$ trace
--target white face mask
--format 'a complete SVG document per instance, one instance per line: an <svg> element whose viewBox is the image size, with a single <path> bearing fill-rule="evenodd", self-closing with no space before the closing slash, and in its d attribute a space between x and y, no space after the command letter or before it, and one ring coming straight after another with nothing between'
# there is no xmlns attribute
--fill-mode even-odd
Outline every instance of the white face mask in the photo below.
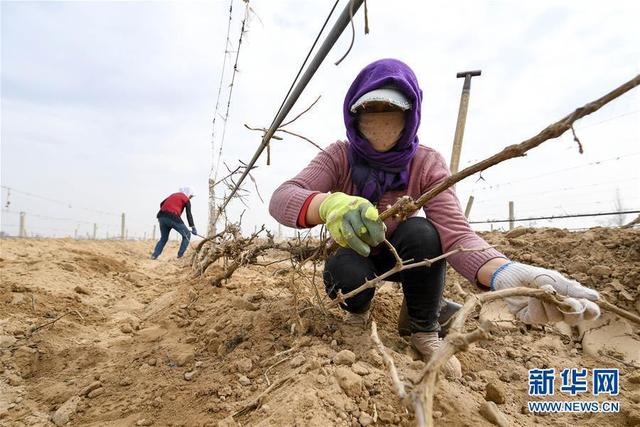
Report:
<svg viewBox="0 0 640 427"><path fill-rule="evenodd" d="M364 112L359 114L358 121L358 127L363 136L367 139L374 149L379 152L385 152L391 149L397 142L400 138L404 129L405 120L403 111L394 111L390 112Z"/></svg>

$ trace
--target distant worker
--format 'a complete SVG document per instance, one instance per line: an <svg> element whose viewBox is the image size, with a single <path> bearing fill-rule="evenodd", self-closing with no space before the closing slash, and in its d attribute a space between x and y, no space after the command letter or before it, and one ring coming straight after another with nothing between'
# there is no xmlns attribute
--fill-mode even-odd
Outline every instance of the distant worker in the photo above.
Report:
<svg viewBox="0 0 640 427"><path fill-rule="evenodd" d="M177 193L173 193L161 202L160 206L160 210L157 215L161 236L150 259L157 259L161 254L168 239L171 229L176 230L182 237L182 241L177 256L179 259L183 256L188 246L191 234L197 235L192 216L190 199L194 197L193 190L189 187L182 187ZM187 222L191 228L191 233L181 218L182 212L186 208Z"/></svg>

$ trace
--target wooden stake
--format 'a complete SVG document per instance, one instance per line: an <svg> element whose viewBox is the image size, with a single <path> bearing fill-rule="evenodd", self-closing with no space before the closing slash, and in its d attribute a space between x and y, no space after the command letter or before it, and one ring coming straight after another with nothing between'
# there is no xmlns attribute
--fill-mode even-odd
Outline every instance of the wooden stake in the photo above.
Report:
<svg viewBox="0 0 640 427"><path fill-rule="evenodd" d="M125 238L125 213L122 213L121 218L121 237L120 235L121 240L124 240Z"/></svg>
<svg viewBox="0 0 640 427"><path fill-rule="evenodd" d="M512 230L514 227L514 218L515 220L514 211L514 203L513 201L509 201L509 230Z"/></svg>
<svg viewBox="0 0 640 427"><path fill-rule="evenodd" d="M26 221L26 212L21 211L19 214L19 237L23 238L26 237L25 223Z"/></svg>
<svg viewBox="0 0 640 427"><path fill-rule="evenodd" d="M466 218L468 219L471 211L474 200L474 197L470 195L464 213Z"/></svg>
<svg viewBox="0 0 640 427"><path fill-rule="evenodd" d="M472 77L481 75L481 70L471 71L462 72L457 74L458 78L464 77L465 78L461 95L458 116L454 138L454 142L452 150L452 155L450 165L451 173L454 174L458 172L462 143L466 121L466 119L470 94L470 83Z"/></svg>

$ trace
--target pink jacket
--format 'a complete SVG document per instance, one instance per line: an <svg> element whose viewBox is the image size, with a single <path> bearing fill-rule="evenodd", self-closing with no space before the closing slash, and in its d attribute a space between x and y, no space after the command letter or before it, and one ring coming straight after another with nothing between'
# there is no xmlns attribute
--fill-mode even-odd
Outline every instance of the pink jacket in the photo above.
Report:
<svg viewBox="0 0 640 427"><path fill-rule="evenodd" d="M339 141L327 147L324 152L320 152L298 175L282 184L274 193L271 199L269 209L272 216L285 226L298 227L297 219L304 202L314 192L343 192L347 194L356 194L356 188L352 181L347 154L347 142ZM439 232L443 253L460 246L467 248L477 248L489 245L472 231L463 213L453 188L449 188L426 204L424 210L427 217L434 225ZM410 177L407 190L391 191L384 194L378 204L379 211L383 211L394 203L400 196L409 195L414 200L451 174L441 154L430 148L420 145L409 166ZM480 267L490 259L505 256L495 249L491 249L481 252L460 253L449 257L448 261L453 268L472 283L476 283L476 274ZM391 235L398 226L398 220L390 218L385 221L387 228L387 235Z"/></svg>

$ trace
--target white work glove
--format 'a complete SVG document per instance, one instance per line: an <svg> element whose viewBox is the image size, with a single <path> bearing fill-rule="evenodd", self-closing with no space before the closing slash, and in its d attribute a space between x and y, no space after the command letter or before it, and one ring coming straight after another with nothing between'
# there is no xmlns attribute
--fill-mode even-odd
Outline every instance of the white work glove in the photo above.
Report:
<svg viewBox="0 0 640 427"><path fill-rule="evenodd" d="M499 267L492 276L490 286L492 290L499 290L517 287L530 287L554 290L557 294L567 297L564 301L573 307L572 311L566 312L559 310L557 306L542 301L536 298L524 297L516 297L506 298L505 301L510 311L521 321L531 324L543 324L564 321L570 325L574 325L583 321L597 319L600 315L599 306L593 302L599 298L598 292L592 289L583 286L578 282L565 277L557 271L541 268L515 262L510 262Z"/></svg>

